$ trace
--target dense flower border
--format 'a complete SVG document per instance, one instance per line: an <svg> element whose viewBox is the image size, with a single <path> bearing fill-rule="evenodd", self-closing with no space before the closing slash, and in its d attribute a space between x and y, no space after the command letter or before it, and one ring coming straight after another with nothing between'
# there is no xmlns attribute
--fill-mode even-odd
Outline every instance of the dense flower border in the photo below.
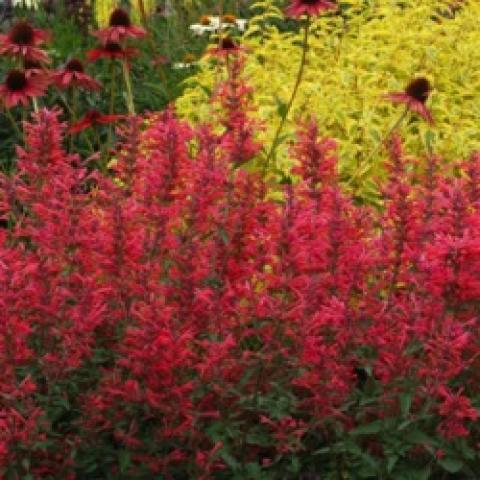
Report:
<svg viewBox="0 0 480 480"><path fill-rule="evenodd" d="M480 157L478 153L448 170L434 154L418 160L405 155L398 135L387 139L389 180L383 185L383 209L358 206L338 184L335 141L322 138L314 120L299 125L298 141L290 151L296 166L292 178L284 178L282 199L272 193L264 176L239 169L262 148L252 138L258 126L249 119L249 90L239 78L240 63L232 62L228 80L217 87L216 100L222 106L221 131L208 124L194 128L178 120L171 109L144 119L131 115L120 132L123 138L110 173L101 173L62 149L63 126L58 111L40 110L26 127L26 148L18 150L18 171L0 179L0 209L4 226L0 231L0 321L1 409L0 466L3 472L45 478L76 478L87 473L105 478L149 478L160 473L166 478L259 478L282 470L297 479L302 471L312 474L333 471L341 461L345 472L369 467L374 474L414 464L467 472L478 437L480 266Z"/></svg>

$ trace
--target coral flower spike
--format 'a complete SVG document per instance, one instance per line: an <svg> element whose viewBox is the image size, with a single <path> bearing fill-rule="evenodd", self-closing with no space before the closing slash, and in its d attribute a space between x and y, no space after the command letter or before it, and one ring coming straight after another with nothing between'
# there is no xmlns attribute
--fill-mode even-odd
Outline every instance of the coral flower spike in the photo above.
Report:
<svg viewBox="0 0 480 480"><path fill-rule="evenodd" d="M92 33L95 36L104 44L108 42L120 42L128 37L133 38L140 38L146 35L146 31L140 27L134 26L131 22L130 17L127 11L121 8L117 8L110 14L109 26Z"/></svg>
<svg viewBox="0 0 480 480"><path fill-rule="evenodd" d="M63 68L53 73L52 77L54 82L59 88L64 89L72 86L76 86L88 90L101 90L101 84L90 76L84 72L84 68L82 62L75 58L68 61Z"/></svg>
<svg viewBox="0 0 480 480"><path fill-rule="evenodd" d="M429 123L433 124L433 118L430 112L426 106L426 102L431 91L431 86L429 81L423 77L418 77L410 82L406 87L404 92L394 92L386 95L387 98L394 103L400 103L406 105L407 109L417 113L423 117Z"/></svg>
<svg viewBox="0 0 480 480"><path fill-rule="evenodd" d="M303 15L316 16L320 15L322 12L330 10L336 10L337 6L335 2L324 0L293 0L289 6L286 11L287 15L294 18L298 18Z"/></svg>
<svg viewBox="0 0 480 480"><path fill-rule="evenodd" d="M48 40L50 36L47 31L33 28L28 22L21 20L14 24L10 31L7 35L0 35L0 55L4 55L42 62L49 62L47 54L42 50L37 47Z"/></svg>
<svg viewBox="0 0 480 480"><path fill-rule="evenodd" d="M0 87L0 98L2 98L6 107L10 108L18 104L27 105L30 98L40 97L45 94L47 86L46 82L42 79L29 77L23 70L13 69L8 72L4 82Z"/></svg>

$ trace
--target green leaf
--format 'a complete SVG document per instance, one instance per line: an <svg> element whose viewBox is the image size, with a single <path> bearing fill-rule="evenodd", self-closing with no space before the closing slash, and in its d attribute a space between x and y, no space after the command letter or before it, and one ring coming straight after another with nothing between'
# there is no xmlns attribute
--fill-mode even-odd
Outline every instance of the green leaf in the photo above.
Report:
<svg viewBox="0 0 480 480"><path fill-rule="evenodd" d="M419 430L414 430L403 434L403 438L405 442L408 442L412 444L419 445L428 445L433 443L433 440L427 435Z"/></svg>
<svg viewBox="0 0 480 480"><path fill-rule="evenodd" d="M282 119L285 118L288 113L288 108L287 110L288 104L285 102L284 102L281 100L276 96L275 97L275 101L277 105L277 112Z"/></svg>
<svg viewBox="0 0 480 480"><path fill-rule="evenodd" d="M438 460L439 465L445 470L450 473L456 473L460 471L463 467L464 465L462 461L461 460L450 457L446 457L446 458Z"/></svg>
<svg viewBox="0 0 480 480"><path fill-rule="evenodd" d="M388 473L391 473L399 459L399 457L395 455L392 456L387 459L387 469Z"/></svg>
<svg viewBox="0 0 480 480"><path fill-rule="evenodd" d="M271 445L272 445L272 440L267 434L257 433L253 432L255 433L249 433L247 436L247 443L250 445L255 445L263 447L267 447Z"/></svg>
<svg viewBox="0 0 480 480"><path fill-rule="evenodd" d="M131 461L130 451L124 450L119 452L119 456L118 456L120 472L125 474L127 470L130 465Z"/></svg>
<svg viewBox="0 0 480 480"><path fill-rule="evenodd" d="M412 402L412 393L404 393L400 395L400 406L402 418L406 418L409 414Z"/></svg>
<svg viewBox="0 0 480 480"><path fill-rule="evenodd" d="M383 420L378 420L366 425L362 425L351 431L352 436L353 435L369 435L378 433L382 431L383 427Z"/></svg>
<svg viewBox="0 0 480 480"><path fill-rule="evenodd" d="M222 458L225 462L232 470L236 471L240 466L239 462L227 451L223 449L220 453L221 458Z"/></svg>
<svg viewBox="0 0 480 480"><path fill-rule="evenodd" d="M428 152L433 152L435 139L435 134L433 131L429 130L428 129L425 133L425 144Z"/></svg>

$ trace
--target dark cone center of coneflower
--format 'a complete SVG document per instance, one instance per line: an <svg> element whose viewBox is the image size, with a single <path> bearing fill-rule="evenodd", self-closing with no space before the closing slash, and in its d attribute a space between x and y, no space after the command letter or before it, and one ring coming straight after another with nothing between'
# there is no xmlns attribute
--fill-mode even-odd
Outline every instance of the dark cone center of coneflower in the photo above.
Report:
<svg viewBox="0 0 480 480"><path fill-rule="evenodd" d="M9 37L12 42L18 45L29 46L34 45L35 34L34 30L29 23L24 21L20 21L15 24L9 33Z"/></svg>
<svg viewBox="0 0 480 480"><path fill-rule="evenodd" d="M131 26L131 23L129 15L124 9L118 8L117 7L112 13L109 20L109 26L112 27L127 27L127 28Z"/></svg>
<svg viewBox="0 0 480 480"><path fill-rule="evenodd" d="M232 50L236 48L237 46L236 44L231 38L227 37L225 38L223 38L221 42L221 48L224 50Z"/></svg>
<svg viewBox="0 0 480 480"><path fill-rule="evenodd" d="M12 92L22 91L26 87L27 83L27 79L23 71L17 70L11 70L8 74L6 78L6 83L7 89Z"/></svg>
<svg viewBox="0 0 480 480"><path fill-rule="evenodd" d="M42 65L38 62L34 60L30 59L25 59L23 63L24 64L24 68L25 70L42 69Z"/></svg>
<svg viewBox="0 0 480 480"><path fill-rule="evenodd" d="M429 81L425 78L421 77L423 78L418 78L410 82L405 91L409 96L422 103L425 103L428 98L431 88Z"/></svg>
<svg viewBox="0 0 480 480"><path fill-rule="evenodd" d="M70 59L65 66L65 70L70 72L74 72L83 73L84 69L82 63L77 59Z"/></svg>
<svg viewBox="0 0 480 480"><path fill-rule="evenodd" d="M114 42L107 42L104 47L105 50L110 53L120 53L122 52L122 48L118 43Z"/></svg>
<svg viewBox="0 0 480 480"><path fill-rule="evenodd" d="M230 24L234 24L236 22L236 18L235 15L231 14L226 14L222 16L222 22Z"/></svg>

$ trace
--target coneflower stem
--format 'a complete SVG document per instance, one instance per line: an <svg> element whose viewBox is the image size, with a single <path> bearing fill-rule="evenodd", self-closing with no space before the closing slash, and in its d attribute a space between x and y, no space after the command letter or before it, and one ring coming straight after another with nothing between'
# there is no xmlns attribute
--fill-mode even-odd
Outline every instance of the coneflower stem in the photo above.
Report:
<svg viewBox="0 0 480 480"><path fill-rule="evenodd" d="M13 116L10 110L10 109L5 107L5 112L6 116L9 120L13 127L15 131L19 136L20 137L22 137L22 132L18 126L18 125Z"/></svg>
<svg viewBox="0 0 480 480"><path fill-rule="evenodd" d="M281 119L276 131L269 151L266 157L264 165L264 172L266 171L279 143L279 138L298 91L303 75L304 69L306 62L306 56L308 48L308 39L310 24L310 16L307 16L304 31L302 55L299 68L294 86L288 103L285 111L281 117Z"/></svg>
<svg viewBox="0 0 480 480"><path fill-rule="evenodd" d="M363 163L367 169L364 173L360 168L359 168L350 179L346 184L351 185L353 181L368 171L368 167L372 159L378 152L381 147L391 136L400 126L405 118L408 112L408 108L405 109L396 121L368 156Z"/></svg>
<svg viewBox="0 0 480 480"><path fill-rule="evenodd" d="M71 124L75 124L77 120L77 111L78 99L78 95L77 88L73 87L71 96L72 98L71 120ZM74 140L73 136L74 135L70 136L70 151L73 151L73 140Z"/></svg>
<svg viewBox="0 0 480 480"><path fill-rule="evenodd" d="M67 100L58 87L56 88L57 92L57 93L63 104L66 109L71 116L73 116L73 111L69 104Z"/></svg>
<svg viewBox="0 0 480 480"><path fill-rule="evenodd" d="M156 47L149 24L145 9L144 0L138 0L138 5L140 13L142 24L147 33L146 37L149 44L152 50L152 56L155 57L157 51ZM171 96L166 75L162 66L160 63L157 63L156 67L164 87L168 99L170 100Z"/></svg>
<svg viewBox="0 0 480 480"><path fill-rule="evenodd" d="M167 75L166 77L165 71L163 67L159 62L157 65L157 69L159 73L162 82L163 82L168 100L172 99L172 95L169 87L168 84Z"/></svg>
<svg viewBox="0 0 480 480"><path fill-rule="evenodd" d="M131 81L129 69L126 59L122 63L122 67L125 83L127 96L126 100L127 106L128 111L130 115L135 115L135 109Z"/></svg>
<svg viewBox="0 0 480 480"><path fill-rule="evenodd" d="M111 65L111 71L110 94L109 115L113 115L115 107L116 83L117 77L117 73L116 62L112 60ZM113 125L110 123L108 133L109 131L109 144L112 145L113 135Z"/></svg>
<svg viewBox="0 0 480 480"><path fill-rule="evenodd" d="M32 101L33 107L35 112L37 113L39 109L38 102L38 100L34 97L33 96Z"/></svg>

